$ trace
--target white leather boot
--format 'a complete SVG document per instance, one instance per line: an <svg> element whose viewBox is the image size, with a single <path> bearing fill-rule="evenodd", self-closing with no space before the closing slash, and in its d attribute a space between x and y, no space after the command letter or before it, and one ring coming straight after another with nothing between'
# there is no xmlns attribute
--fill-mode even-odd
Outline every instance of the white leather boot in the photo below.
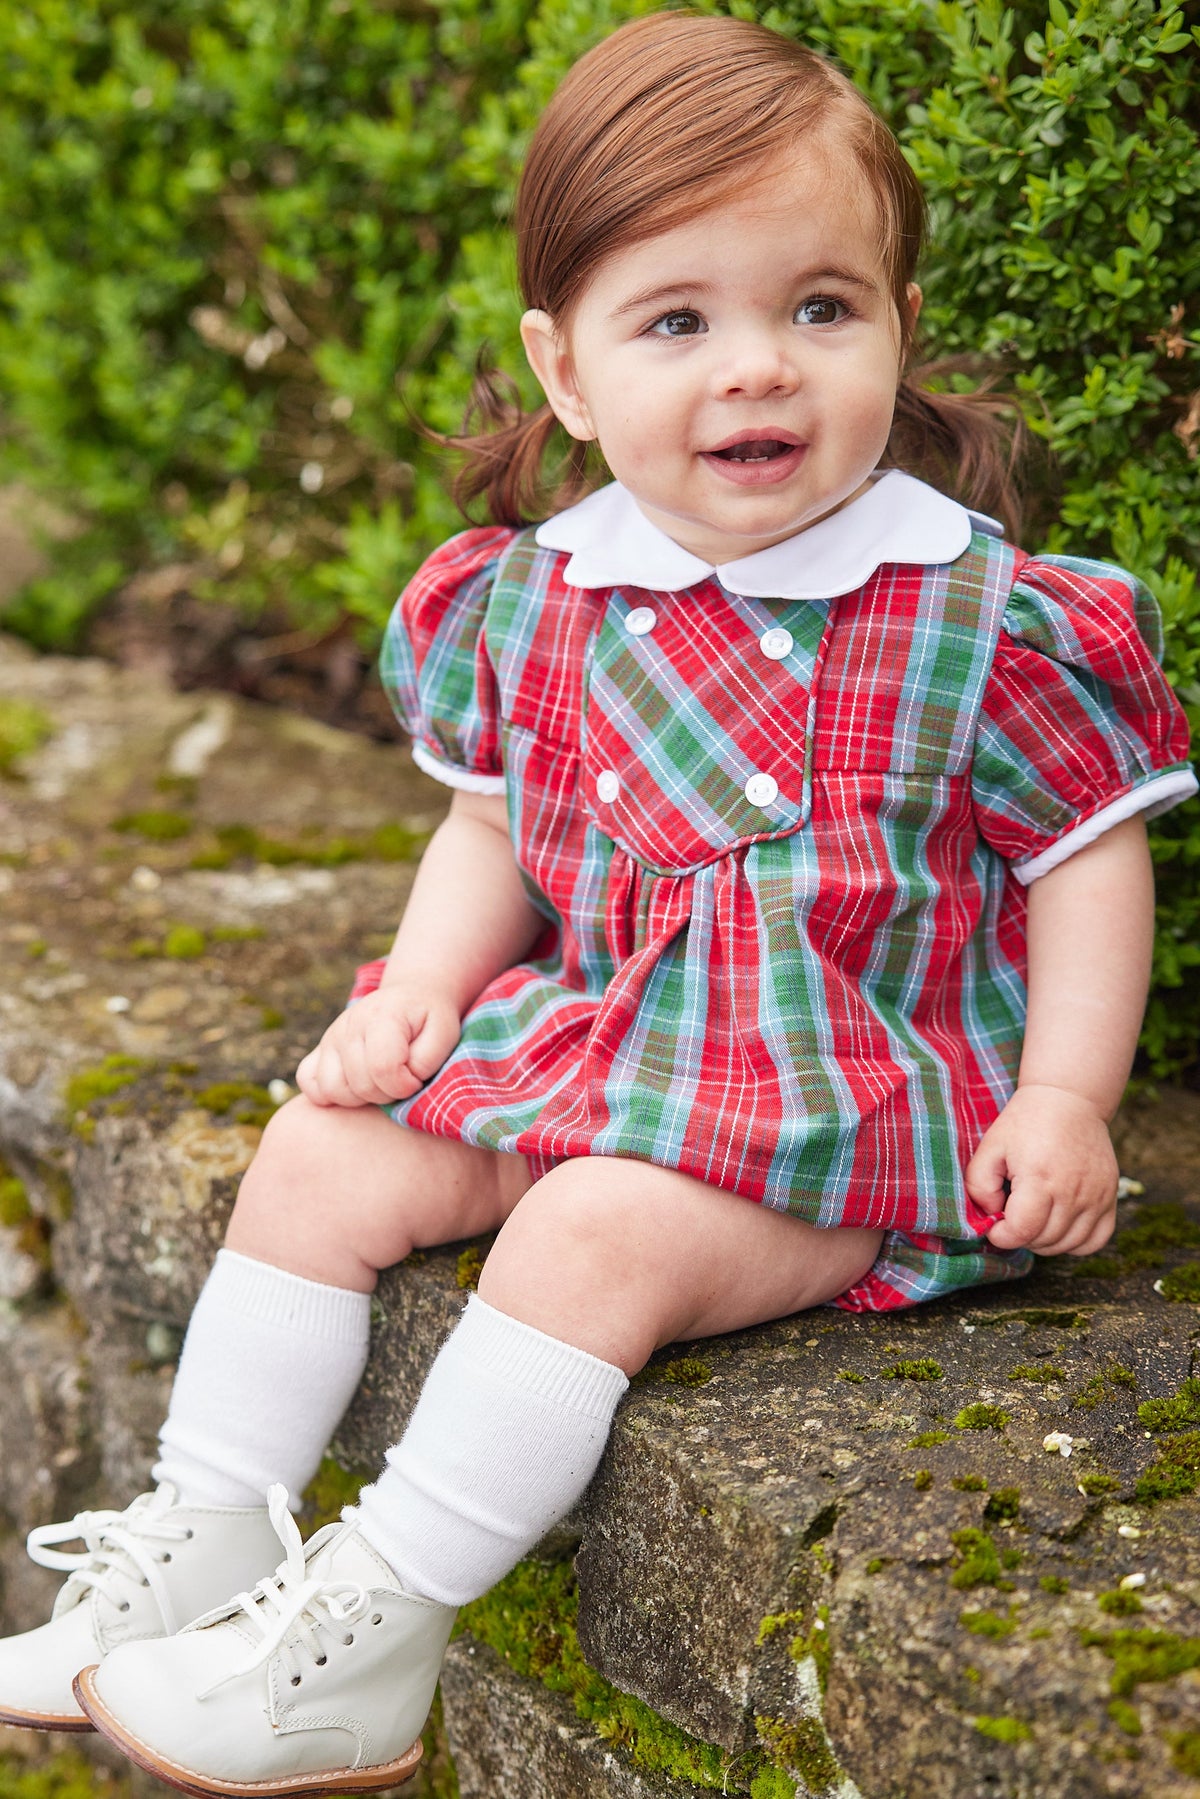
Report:
<svg viewBox="0 0 1200 1799"><path fill-rule="evenodd" d="M69 1523L40 1527L29 1533L28 1548L33 1561L70 1574L58 1596L49 1622L33 1630L0 1640L0 1722L31 1728L77 1731L92 1729L71 1691L75 1676L119 1643L168 1637L234 1587L251 1583L274 1564L279 1547L265 1507L241 1509L181 1505L174 1487L164 1482L154 1492L141 1495L124 1511L81 1512ZM67 1554L51 1546L79 1539L84 1551Z"/></svg>
<svg viewBox="0 0 1200 1799"><path fill-rule="evenodd" d="M406 1593L384 1560L357 1532L353 1514L302 1544L281 1486L270 1490L271 1514L288 1553L275 1574L161 1644L123 1644L78 1678L75 1693L94 1724L142 1768L189 1793L281 1799L286 1795L368 1791L401 1783L415 1772L422 1753L421 1737L456 1610Z"/></svg>

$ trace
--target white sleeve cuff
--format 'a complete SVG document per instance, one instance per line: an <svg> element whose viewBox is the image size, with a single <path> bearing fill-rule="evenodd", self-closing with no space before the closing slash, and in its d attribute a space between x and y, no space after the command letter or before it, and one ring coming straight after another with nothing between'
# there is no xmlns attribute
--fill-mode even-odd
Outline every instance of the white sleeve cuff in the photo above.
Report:
<svg viewBox="0 0 1200 1799"><path fill-rule="evenodd" d="M1121 796L1099 811L1091 815L1037 855L1013 865L1012 872L1023 884L1028 885L1097 840L1111 828L1140 813L1152 818L1199 791L1200 786L1191 768L1179 768L1154 776Z"/></svg>
<svg viewBox="0 0 1200 1799"><path fill-rule="evenodd" d="M506 790L506 778L504 774L492 775L478 773L446 763L436 757L420 743L414 741L411 746L413 759L417 766L439 782L459 790L490 795L503 795Z"/></svg>

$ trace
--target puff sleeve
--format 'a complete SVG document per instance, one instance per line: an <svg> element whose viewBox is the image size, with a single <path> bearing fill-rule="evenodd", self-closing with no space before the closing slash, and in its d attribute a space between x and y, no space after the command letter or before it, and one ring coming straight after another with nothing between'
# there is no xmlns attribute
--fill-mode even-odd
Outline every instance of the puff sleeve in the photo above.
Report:
<svg viewBox="0 0 1200 1799"><path fill-rule="evenodd" d="M1162 628L1154 598L1135 577L1110 564L1050 555L1025 560L1014 582L981 712L973 765L973 801L982 838L1010 862L1017 879L1029 883L1130 816L1163 812L1198 790L1188 762L1188 721L1161 670Z"/></svg>
<svg viewBox="0 0 1200 1799"><path fill-rule="evenodd" d="M414 760L426 773L452 787L483 793L503 793L505 781L501 752L499 706L495 674L486 639L486 612L499 560L515 533L509 528L485 528L463 532L436 551L416 573L395 606L384 635L380 663L382 682L399 720L411 736Z"/></svg>

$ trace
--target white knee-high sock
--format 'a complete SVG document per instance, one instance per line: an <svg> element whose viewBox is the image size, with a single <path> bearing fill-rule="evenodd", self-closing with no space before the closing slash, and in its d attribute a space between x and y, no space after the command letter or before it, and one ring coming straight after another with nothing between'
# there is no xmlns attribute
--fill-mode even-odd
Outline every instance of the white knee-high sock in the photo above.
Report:
<svg viewBox="0 0 1200 1799"><path fill-rule="evenodd" d="M269 1485L283 1482L294 1505L310 1479L359 1381L367 1360L370 1295L315 1282L223 1248L196 1303L181 1354L153 1478L173 1482L186 1503L225 1506L263 1506Z"/></svg>
<svg viewBox="0 0 1200 1799"><path fill-rule="evenodd" d="M359 1498L358 1529L389 1563L408 1590L446 1605L460 1605L481 1595L514 1566L583 1494L601 1458L616 1407L629 1382L621 1369L504 1314L473 1295L459 1324L438 1354L401 1442L387 1452L385 1471Z"/></svg>

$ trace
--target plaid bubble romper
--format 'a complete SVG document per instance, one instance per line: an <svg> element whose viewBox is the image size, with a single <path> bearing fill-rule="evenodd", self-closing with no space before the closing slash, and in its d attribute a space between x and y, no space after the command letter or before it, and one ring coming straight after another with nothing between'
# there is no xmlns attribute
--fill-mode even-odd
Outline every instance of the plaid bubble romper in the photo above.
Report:
<svg viewBox="0 0 1200 1799"><path fill-rule="evenodd" d="M529 960L496 976L469 1010L457 1048L417 1095L386 1108L400 1124L528 1158L536 1174L566 1158L600 1155L646 1159L821 1226L883 1226L875 1267L836 1303L853 1310L888 1310L1029 1270L1029 1251L994 1251L983 1236L990 1219L965 1194L963 1169L1014 1088L1025 1018L1025 886L1126 816L1159 812L1194 792L1185 719L1157 664L1161 626L1147 590L1112 565L1016 551L994 526L905 474L890 472L844 510L785 543L714 570L656 530L615 483L535 530L470 529L432 555L400 599L385 638L382 675L422 768L453 786L506 795L515 857L546 928ZM356 995L377 986L382 963L361 970Z"/></svg>

